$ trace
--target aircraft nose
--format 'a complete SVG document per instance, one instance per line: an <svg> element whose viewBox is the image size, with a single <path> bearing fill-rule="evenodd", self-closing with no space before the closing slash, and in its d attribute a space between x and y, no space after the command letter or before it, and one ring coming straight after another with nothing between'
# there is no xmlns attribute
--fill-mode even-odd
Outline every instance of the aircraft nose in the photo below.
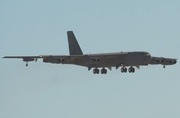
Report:
<svg viewBox="0 0 180 118"><path fill-rule="evenodd" d="M177 60L174 60L174 64L178 63L177 62Z"/></svg>

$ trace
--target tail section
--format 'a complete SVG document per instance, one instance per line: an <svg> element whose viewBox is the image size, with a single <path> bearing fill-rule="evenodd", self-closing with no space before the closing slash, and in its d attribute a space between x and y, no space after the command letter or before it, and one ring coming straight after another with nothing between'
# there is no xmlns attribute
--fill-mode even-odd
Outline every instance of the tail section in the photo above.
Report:
<svg viewBox="0 0 180 118"><path fill-rule="evenodd" d="M83 55L83 53L79 45L73 32L74 31L67 31L68 42L69 46L69 51L70 55Z"/></svg>

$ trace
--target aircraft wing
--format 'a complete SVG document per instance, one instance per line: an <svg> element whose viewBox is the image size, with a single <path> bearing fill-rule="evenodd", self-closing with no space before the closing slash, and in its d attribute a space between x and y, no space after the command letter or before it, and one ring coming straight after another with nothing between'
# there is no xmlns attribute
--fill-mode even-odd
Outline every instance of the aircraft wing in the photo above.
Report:
<svg viewBox="0 0 180 118"><path fill-rule="evenodd" d="M23 59L23 61L27 62L31 61L35 61L33 60L37 61L37 59L50 60L47 62L51 62L52 60L52 64L54 61L54 63L58 62L56 63L60 63L60 61L65 61L78 59L82 59L84 57L81 55L70 55L72 56L68 55L41 55L37 56L5 56L2 58L13 58L17 59L15 58L19 59Z"/></svg>
<svg viewBox="0 0 180 118"><path fill-rule="evenodd" d="M70 57L66 55L59 55L61 56L56 55L58 56L54 55L41 55L39 56L5 56L2 58L15 58L20 59L20 58L24 60L22 61L33 61L39 59L53 58L58 58L56 59L61 58L65 58L63 59L67 58L66 59Z"/></svg>
<svg viewBox="0 0 180 118"><path fill-rule="evenodd" d="M2 58L23 58L21 59L26 58L43 58L40 56L5 56Z"/></svg>
<svg viewBox="0 0 180 118"><path fill-rule="evenodd" d="M85 65L81 63L85 63L94 64L94 62L98 62L105 61L109 59L114 59L116 58L121 59L128 53L102 53L100 54L95 54L79 55L47 55L31 56L6 56L2 58L12 58L23 59L24 62L37 61L37 59L43 59L43 62L54 63L67 63L72 64L70 63L76 64L80 64L81 66L81 64L85 66L89 66L85 64Z"/></svg>
<svg viewBox="0 0 180 118"><path fill-rule="evenodd" d="M71 56L65 55L42 55L38 56L5 56L2 58L23 58L21 59L28 58L43 58L41 59L46 58L54 57L59 58L69 58Z"/></svg>
<svg viewBox="0 0 180 118"><path fill-rule="evenodd" d="M121 52L119 53L108 53L94 54L78 55L47 55L31 56L5 56L2 58L20 58L25 60L23 61L30 61L34 59L34 60L37 59L45 59L49 58L64 59L72 59L70 60L78 59L76 60L80 59L98 59L102 60L107 59L116 58L120 57L118 58L123 58L126 54L127 56L127 53ZM99 60L95 60L97 61Z"/></svg>
<svg viewBox="0 0 180 118"><path fill-rule="evenodd" d="M33 61L35 61L36 63L37 59L43 59L43 62L50 63L57 63L55 64L65 63L69 61L71 59L70 56L66 55L41 55L37 56L6 56L2 58L12 58L23 59L24 62L26 62L26 66L28 66L28 62Z"/></svg>
<svg viewBox="0 0 180 118"><path fill-rule="evenodd" d="M19 58L24 59L22 60L26 62L31 61L35 61L33 60L37 61L38 58L43 58L39 56L6 56L2 58L14 58L21 59Z"/></svg>

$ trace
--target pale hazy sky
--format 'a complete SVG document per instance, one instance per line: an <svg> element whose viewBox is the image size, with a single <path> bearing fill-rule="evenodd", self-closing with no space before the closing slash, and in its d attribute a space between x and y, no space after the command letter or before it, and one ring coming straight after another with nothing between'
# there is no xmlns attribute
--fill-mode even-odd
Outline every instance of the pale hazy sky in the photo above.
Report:
<svg viewBox="0 0 180 118"><path fill-rule="evenodd" d="M94 1L80 0L33 0L29 1L23 0L0 0L0 57L11 55L40 55L44 54L69 55L67 40L66 31L73 30L84 53L118 52L123 51L148 51L152 56L174 57L180 59L180 0L98 0ZM120 72L120 69L111 71L108 70L108 74L104 75L96 75L92 74L92 70L88 72L87 68L73 65L64 65L46 64L41 61L29 63L29 67L25 67L25 63L20 59L0 59L0 118L180 118L180 67L179 62L175 65L166 67L164 70L162 65L152 66L146 66L142 67L133 74L126 73L126 74Z"/></svg>

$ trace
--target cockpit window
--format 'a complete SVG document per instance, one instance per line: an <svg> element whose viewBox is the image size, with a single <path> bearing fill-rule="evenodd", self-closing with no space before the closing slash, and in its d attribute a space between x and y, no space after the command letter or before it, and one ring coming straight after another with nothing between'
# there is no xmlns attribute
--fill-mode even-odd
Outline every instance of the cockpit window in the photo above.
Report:
<svg viewBox="0 0 180 118"><path fill-rule="evenodd" d="M147 53L145 54L149 56L151 54Z"/></svg>
<svg viewBox="0 0 180 118"><path fill-rule="evenodd" d="M142 52L141 55L145 55L150 56L150 54L146 52Z"/></svg>
<svg viewBox="0 0 180 118"><path fill-rule="evenodd" d="M150 56L151 55L147 52L146 51L146 56Z"/></svg>

